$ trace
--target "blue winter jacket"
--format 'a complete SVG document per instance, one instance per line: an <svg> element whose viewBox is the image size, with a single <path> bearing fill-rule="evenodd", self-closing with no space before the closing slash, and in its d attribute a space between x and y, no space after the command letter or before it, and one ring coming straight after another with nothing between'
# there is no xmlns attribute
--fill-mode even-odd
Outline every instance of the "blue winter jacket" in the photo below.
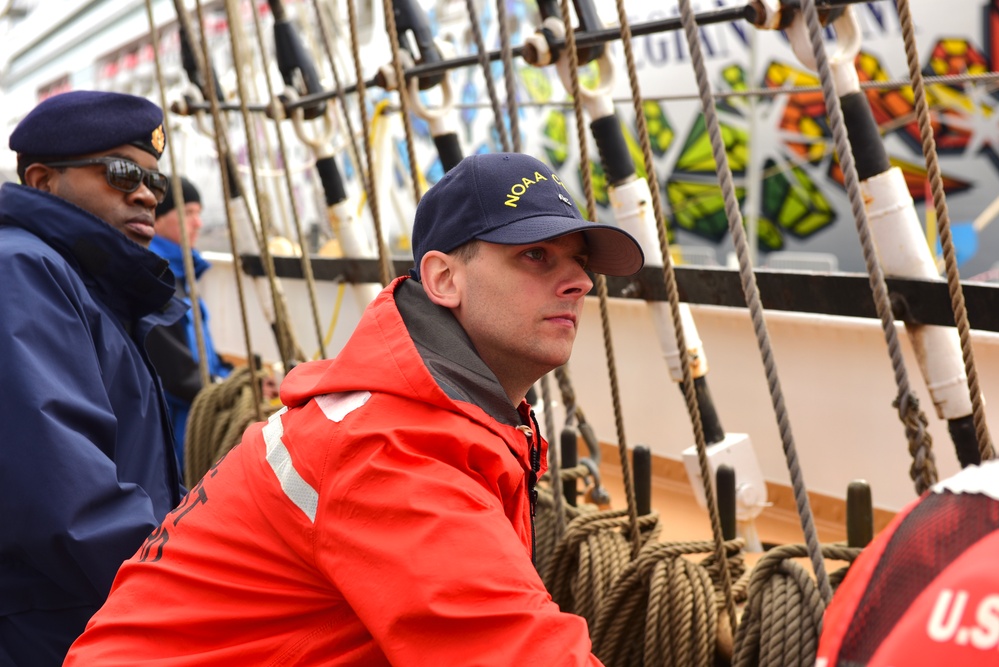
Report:
<svg viewBox="0 0 999 667"><path fill-rule="evenodd" d="M173 323L185 310L174 296L174 280L166 261L143 248L95 216L51 194L9 183L0 186L0 413L3 435L0 439L0 665L60 665L70 645L104 601L120 564L137 550L148 534L179 501L183 493L163 394L141 343L154 325Z"/></svg>
<svg viewBox="0 0 999 667"><path fill-rule="evenodd" d="M164 387L174 433L175 448L182 470L184 465L184 445L186 426L192 403L202 385L199 364L199 354L190 297L184 277L185 273L182 247L173 241L157 236L151 241L150 250L168 261L171 270L176 278L176 295L184 301L187 308L182 318L172 326L157 329L147 342L147 348ZM208 326L209 314L204 302L199 298L203 334L209 375L212 380L228 377L232 368L222 360L216 351ZM212 266L196 249L192 249L192 260L196 281Z"/></svg>

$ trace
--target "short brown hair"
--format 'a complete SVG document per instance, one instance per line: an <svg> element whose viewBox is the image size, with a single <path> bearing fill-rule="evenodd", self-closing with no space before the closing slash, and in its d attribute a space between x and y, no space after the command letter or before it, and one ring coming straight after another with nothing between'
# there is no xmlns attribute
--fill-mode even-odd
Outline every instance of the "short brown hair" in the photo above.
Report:
<svg viewBox="0 0 999 667"><path fill-rule="evenodd" d="M477 239L473 239L465 243L446 254L447 254L456 258L463 263L467 263L477 255L481 241Z"/></svg>

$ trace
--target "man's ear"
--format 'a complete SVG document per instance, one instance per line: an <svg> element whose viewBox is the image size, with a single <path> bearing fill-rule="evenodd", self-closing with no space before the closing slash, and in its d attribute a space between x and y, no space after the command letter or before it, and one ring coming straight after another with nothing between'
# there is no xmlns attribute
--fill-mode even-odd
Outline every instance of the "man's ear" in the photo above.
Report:
<svg viewBox="0 0 999 667"><path fill-rule="evenodd" d="M51 193L52 191L52 179L54 174L58 173L55 169L40 163L34 163L25 168L24 181L24 185Z"/></svg>
<svg viewBox="0 0 999 667"><path fill-rule="evenodd" d="M461 302L461 290L460 263L453 257L438 251L428 251L421 260L420 274L425 293L432 302L438 305L452 309L458 307Z"/></svg>

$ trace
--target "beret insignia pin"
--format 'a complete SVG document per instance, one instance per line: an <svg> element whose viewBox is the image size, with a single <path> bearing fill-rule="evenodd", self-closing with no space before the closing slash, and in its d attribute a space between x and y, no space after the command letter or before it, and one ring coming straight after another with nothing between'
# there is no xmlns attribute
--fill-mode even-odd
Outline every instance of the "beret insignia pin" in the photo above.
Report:
<svg viewBox="0 0 999 667"><path fill-rule="evenodd" d="M165 146L165 137L162 125L160 125L152 132L151 142L153 146L158 152L162 153Z"/></svg>

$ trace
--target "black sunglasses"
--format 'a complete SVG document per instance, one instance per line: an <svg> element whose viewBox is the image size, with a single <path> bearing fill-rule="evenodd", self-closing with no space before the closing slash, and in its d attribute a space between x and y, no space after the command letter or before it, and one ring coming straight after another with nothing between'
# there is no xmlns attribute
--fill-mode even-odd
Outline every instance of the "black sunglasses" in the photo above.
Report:
<svg viewBox="0 0 999 667"><path fill-rule="evenodd" d="M126 193L135 192L143 182L154 195L157 203L162 203L170 186L168 177L157 171L146 169L128 159L113 157L98 157L88 159L48 162L43 163L53 168L80 167L95 165L103 165L105 169L106 180L111 187Z"/></svg>

